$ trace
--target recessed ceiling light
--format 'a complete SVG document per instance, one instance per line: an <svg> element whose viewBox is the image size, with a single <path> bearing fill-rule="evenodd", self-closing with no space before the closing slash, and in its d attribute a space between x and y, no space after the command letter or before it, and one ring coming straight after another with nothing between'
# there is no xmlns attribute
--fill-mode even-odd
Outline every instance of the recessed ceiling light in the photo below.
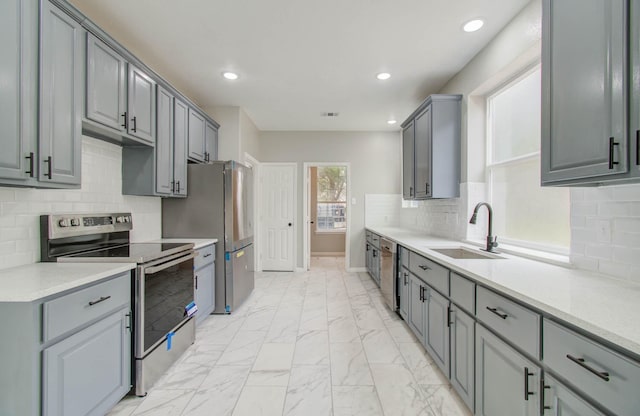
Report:
<svg viewBox="0 0 640 416"><path fill-rule="evenodd" d="M484 23L484 21L479 19L475 19L468 22L463 26L463 30L466 32L474 32L478 30L483 27Z"/></svg>
<svg viewBox="0 0 640 416"><path fill-rule="evenodd" d="M236 73L230 72L225 72L221 75L226 79L230 80L234 80L238 79L238 75Z"/></svg>
<svg viewBox="0 0 640 416"><path fill-rule="evenodd" d="M383 72L378 74L377 73L376 78L379 80L386 80L390 78L392 76L389 73Z"/></svg>
<svg viewBox="0 0 640 416"><path fill-rule="evenodd" d="M386 122L390 125L396 124L397 121L393 119L389 120Z"/></svg>

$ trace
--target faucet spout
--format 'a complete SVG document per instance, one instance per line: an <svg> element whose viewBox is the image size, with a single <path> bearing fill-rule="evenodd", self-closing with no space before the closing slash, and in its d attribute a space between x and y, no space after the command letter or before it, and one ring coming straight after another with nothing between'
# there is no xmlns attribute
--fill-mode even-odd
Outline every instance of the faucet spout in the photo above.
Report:
<svg viewBox="0 0 640 416"><path fill-rule="evenodd" d="M485 202L479 202L475 207L471 218L469 223L476 224L478 212L481 207L484 206L488 209L488 234L486 238L486 246L485 250L489 252L493 252L494 248L498 246L497 237L492 236L492 226L493 212L492 208L490 204Z"/></svg>

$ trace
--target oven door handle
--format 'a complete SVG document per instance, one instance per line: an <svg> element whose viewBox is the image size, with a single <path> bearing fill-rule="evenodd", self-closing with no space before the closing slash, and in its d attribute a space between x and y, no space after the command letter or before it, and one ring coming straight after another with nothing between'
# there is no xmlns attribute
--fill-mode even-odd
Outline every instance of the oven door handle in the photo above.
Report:
<svg viewBox="0 0 640 416"><path fill-rule="evenodd" d="M192 259L196 257L196 252L193 252L185 257L181 257L175 260L156 266L152 267L144 268L144 274L149 275L154 274L158 272L181 263L188 260Z"/></svg>

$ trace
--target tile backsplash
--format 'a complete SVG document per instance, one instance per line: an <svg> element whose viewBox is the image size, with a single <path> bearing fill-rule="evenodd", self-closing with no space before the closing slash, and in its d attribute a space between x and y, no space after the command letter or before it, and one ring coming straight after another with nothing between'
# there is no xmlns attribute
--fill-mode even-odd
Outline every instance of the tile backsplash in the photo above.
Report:
<svg viewBox="0 0 640 416"><path fill-rule="evenodd" d="M40 261L40 237L39 216L43 214L75 212L81 213L125 211L133 213L133 229L130 236L134 242L161 238L161 199L156 197L122 196L122 150L119 146L83 136L82 149L82 181L80 189L43 190L39 189L0 187L0 269L33 263Z"/></svg>

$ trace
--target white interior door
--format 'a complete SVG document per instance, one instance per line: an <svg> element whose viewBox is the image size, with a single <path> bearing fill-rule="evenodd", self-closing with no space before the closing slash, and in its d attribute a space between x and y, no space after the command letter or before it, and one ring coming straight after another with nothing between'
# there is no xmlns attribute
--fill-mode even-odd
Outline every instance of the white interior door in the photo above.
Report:
<svg viewBox="0 0 640 416"><path fill-rule="evenodd" d="M262 269L268 271L293 271L295 262L294 255L295 233L295 184L296 164L262 164L261 168L262 202L262 216L261 220L262 228L262 246L261 250L262 256Z"/></svg>

